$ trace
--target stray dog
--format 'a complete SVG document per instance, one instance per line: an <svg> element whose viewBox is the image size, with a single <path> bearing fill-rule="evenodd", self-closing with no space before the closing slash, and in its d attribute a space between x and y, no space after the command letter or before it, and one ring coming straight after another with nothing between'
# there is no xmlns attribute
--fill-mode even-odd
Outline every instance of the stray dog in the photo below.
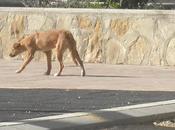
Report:
<svg viewBox="0 0 175 130"><path fill-rule="evenodd" d="M33 58L36 51L41 51L45 53L47 58L47 70L45 73L45 75L49 75L51 71L52 66L51 63L52 49L56 48L57 56L60 66L60 70L56 73L55 72L54 76L58 76L62 74L61 73L64 67L63 60L63 54L67 48L71 53L74 62L77 66L79 62L79 64L81 68L81 76L85 76L85 71L83 63L79 56L79 55L76 48L76 42L71 32L70 31L62 30L48 30L50 31L42 32L36 32L32 34L25 36L24 36L17 41L17 42L13 44L12 49L9 55L10 57L14 57L21 53L25 51L27 51L27 57L23 64L22 65L19 70L16 71L16 73L18 73L22 72L27 65Z"/></svg>

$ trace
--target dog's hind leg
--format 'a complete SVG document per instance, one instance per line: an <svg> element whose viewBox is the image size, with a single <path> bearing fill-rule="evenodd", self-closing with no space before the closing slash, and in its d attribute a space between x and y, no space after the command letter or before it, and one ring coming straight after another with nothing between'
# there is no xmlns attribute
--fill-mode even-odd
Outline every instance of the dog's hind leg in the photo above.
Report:
<svg viewBox="0 0 175 130"><path fill-rule="evenodd" d="M62 71L64 67L63 60L63 54L61 52L57 52L57 58L59 62L60 67L59 72L55 73L54 76L60 76Z"/></svg>
<svg viewBox="0 0 175 130"><path fill-rule="evenodd" d="M74 57L78 62L80 64L81 70L81 76L85 76L85 71L83 63L79 56L78 52L77 52L76 48L73 48L71 51L71 52Z"/></svg>
<svg viewBox="0 0 175 130"><path fill-rule="evenodd" d="M71 50L71 53L72 59L76 66L78 66L78 62L77 62L76 58L72 52Z"/></svg>
<svg viewBox="0 0 175 130"><path fill-rule="evenodd" d="M62 40L58 40L56 48L57 54L57 59L59 62L60 68L58 72L53 75L56 76L60 76L62 71L64 67L63 60L63 54L65 50L64 46L63 45L63 41Z"/></svg>
<svg viewBox="0 0 175 130"><path fill-rule="evenodd" d="M50 50L45 52L47 60L47 70L44 74L46 75L50 75L51 70L52 66L51 61L52 55L52 51Z"/></svg>

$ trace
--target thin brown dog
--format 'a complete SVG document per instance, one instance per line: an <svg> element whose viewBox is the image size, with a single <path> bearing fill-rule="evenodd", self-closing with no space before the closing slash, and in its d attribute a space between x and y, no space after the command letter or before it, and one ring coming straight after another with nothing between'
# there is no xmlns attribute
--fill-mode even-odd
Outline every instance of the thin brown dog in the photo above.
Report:
<svg viewBox="0 0 175 130"><path fill-rule="evenodd" d="M71 53L74 62L77 66L79 62L79 64L81 68L81 76L85 76L85 71L83 63L79 56L79 55L76 48L76 42L73 37L72 33L70 31L62 30L49 30L51 31L42 32L38 32L25 36L18 40L18 42L14 43L11 51L9 55L10 57L14 57L21 53L25 51L27 51L27 57L20 69L15 72L18 73L19 73L23 71L26 66L33 58L36 51L41 51L45 53L47 58L47 70L44 74L49 75L51 71L51 67L52 67L51 63L52 49L56 48L57 54L57 58L60 64L60 70L54 75L57 76L61 75L61 73L64 67L63 60L63 54L67 48Z"/></svg>

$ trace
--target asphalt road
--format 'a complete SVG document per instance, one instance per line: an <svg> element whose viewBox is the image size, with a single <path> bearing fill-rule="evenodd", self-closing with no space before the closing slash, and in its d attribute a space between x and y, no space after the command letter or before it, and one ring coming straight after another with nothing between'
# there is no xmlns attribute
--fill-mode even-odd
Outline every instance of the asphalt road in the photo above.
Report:
<svg viewBox="0 0 175 130"><path fill-rule="evenodd" d="M172 99L175 97L175 92L167 92L137 91L133 91L105 90L72 90L50 89L0 89L0 122L18 120L50 115L77 112L88 111L106 108L116 107L130 105L143 103L157 101L162 101Z"/></svg>

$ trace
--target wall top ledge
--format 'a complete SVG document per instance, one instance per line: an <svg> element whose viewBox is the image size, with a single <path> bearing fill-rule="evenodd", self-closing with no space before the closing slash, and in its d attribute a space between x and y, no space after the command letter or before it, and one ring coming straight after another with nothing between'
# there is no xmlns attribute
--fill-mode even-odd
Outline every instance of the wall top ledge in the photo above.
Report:
<svg viewBox="0 0 175 130"><path fill-rule="evenodd" d="M103 14L101 13L106 14L130 14L147 15L158 15L156 14L162 15L166 14L170 15L174 15L175 14L175 10L135 10L131 9L133 10L125 9L90 9L74 8L34 8L18 7L12 7L14 8L8 7L0 7L0 12L12 12L17 13L17 12L36 13L50 12L50 13L54 12L61 13L65 14L65 13L69 14L80 13L87 13L94 14L92 13Z"/></svg>

